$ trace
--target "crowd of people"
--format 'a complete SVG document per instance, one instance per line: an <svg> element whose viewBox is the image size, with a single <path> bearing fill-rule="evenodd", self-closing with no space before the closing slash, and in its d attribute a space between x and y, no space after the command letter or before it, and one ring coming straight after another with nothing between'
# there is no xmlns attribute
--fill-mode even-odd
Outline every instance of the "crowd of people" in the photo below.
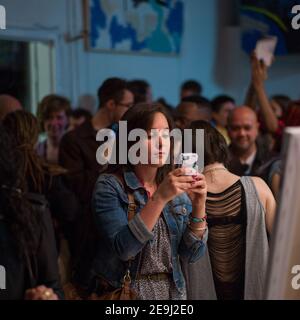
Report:
<svg viewBox="0 0 300 320"><path fill-rule="evenodd" d="M163 98L153 101L151 86L147 81L110 78L104 81L98 89L98 109L94 114L83 108L73 109L68 98L54 94L48 95L40 102L36 116L25 110L17 99L8 95L0 95L0 265L6 268L6 290L0 290L0 299L56 300L61 299L86 299L99 297L122 287L125 277L129 278L137 299L150 300L220 299L225 300L263 299L265 278L268 263L269 247L283 172L281 152L284 127L300 125L300 101L294 101L283 95L268 97L265 87L268 69L253 54L251 58L252 76L244 105L238 107L234 98L224 94L211 99L204 97L202 85L193 80L186 81L180 89L178 106L172 108ZM140 142L150 151L148 164L131 162L103 165L97 162L96 153L101 143L95 139L100 129L112 129L116 134L115 145L121 144L117 134L119 120L127 121L127 130L142 129L147 132L147 139ZM165 161L165 148L171 151L174 146L165 131L190 129L195 138L197 129L204 129L204 167L202 171L189 176L185 170ZM160 133L158 143L154 143L152 128ZM150 160L153 154L158 158L154 165ZM193 153L197 150L196 139L193 139ZM129 140L127 149L133 144Z"/></svg>

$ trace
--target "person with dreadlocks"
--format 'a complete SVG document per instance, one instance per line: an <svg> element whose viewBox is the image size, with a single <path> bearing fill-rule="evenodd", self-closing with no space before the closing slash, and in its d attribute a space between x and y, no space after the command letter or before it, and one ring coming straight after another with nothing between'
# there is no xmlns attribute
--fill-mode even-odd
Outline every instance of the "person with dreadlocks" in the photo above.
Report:
<svg viewBox="0 0 300 320"><path fill-rule="evenodd" d="M19 300L24 299L35 300L56 300L63 297L59 282L57 262L57 257L54 234L50 215L47 209L44 197L24 191L23 174L22 151L17 147L13 137L1 123L0 128L0 244L1 251L0 258L0 264L5 270L5 290L0 290L0 300Z"/></svg>
<svg viewBox="0 0 300 320"><path fill-rule="evenodd" d="M56 241L58 250L63 237L67 240L72 258L73 254L76 249L73 245L74 224L79 212L79 207L78 202L74 194L64 185L63 178L66 170L57 165L46 163L37 153L35 147L38 140L39 129L37 117L24 110L20 110L7 115L3 121L3 125L7 130L10 135L15 137L16 143L16 147L20 153L20 164L22 168L22 174L20 184L20 188L25 192L44 194L48 202L55 228ZM63 274L68 278L69 275Z"/></svg>

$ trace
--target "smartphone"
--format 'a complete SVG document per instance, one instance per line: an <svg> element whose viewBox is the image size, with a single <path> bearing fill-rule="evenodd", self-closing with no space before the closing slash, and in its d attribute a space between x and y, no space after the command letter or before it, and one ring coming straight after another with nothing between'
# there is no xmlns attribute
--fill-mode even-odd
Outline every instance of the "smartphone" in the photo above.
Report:
<svg viewBox="0 0 300 320"><path fill-rule="evenodd" d="M196 153L181 153L180 156L180 167L182 168L186 168L187 170L186 175L196 175L198 172L198 167L197 163L198 159L198 154Z"/></svg>
<svg viewBox="0 0 300 320"><path fill-rule="evenodd" d="M275 51L277 44L278 38L275 36L271 36L257 41L255 52L257 57L259 61L264 61L264 62L267 67L270 67L273 61Z"/></svg>

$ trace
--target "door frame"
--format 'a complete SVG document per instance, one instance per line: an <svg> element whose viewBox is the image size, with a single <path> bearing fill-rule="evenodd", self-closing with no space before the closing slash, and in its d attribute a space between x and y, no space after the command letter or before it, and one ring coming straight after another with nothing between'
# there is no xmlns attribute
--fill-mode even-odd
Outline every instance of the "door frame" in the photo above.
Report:
<svg viewBox="0 0 300 320"><path fill-rule="evenodd" d="M4 31L0 31L0 40L23 41L37 41L49 43L53 45L53 48L55 57L55 61L54 88L55 92L62 92L61 64L62 58L61 44L61 40L57 32L45 30L37 30L22 28L9 28Z"/></svg>

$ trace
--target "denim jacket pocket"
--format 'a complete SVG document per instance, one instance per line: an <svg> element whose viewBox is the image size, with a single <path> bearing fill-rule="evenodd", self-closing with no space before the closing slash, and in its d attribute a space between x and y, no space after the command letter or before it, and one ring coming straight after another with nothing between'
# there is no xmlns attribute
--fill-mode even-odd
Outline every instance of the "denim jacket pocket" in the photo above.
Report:
<svg viewBox="0 0 300 320"><path fill-rule="evenodd" d="M173 205L172 209L171 209L173 213L174 214L176 215L174 216L180 216L185 217L189 215L189 212L187 207L189 206L185 204L176 204L174 205Z"/></svg>
<svg viewBox="0 0 300 320"><path fill-rule="evenodd" d="M188 221L191 210L191 206L185 203L175 203L177 204L173 204L171 208L171 212L172 212L180 231L183 232L184 230L185 225Z"/></svg>

